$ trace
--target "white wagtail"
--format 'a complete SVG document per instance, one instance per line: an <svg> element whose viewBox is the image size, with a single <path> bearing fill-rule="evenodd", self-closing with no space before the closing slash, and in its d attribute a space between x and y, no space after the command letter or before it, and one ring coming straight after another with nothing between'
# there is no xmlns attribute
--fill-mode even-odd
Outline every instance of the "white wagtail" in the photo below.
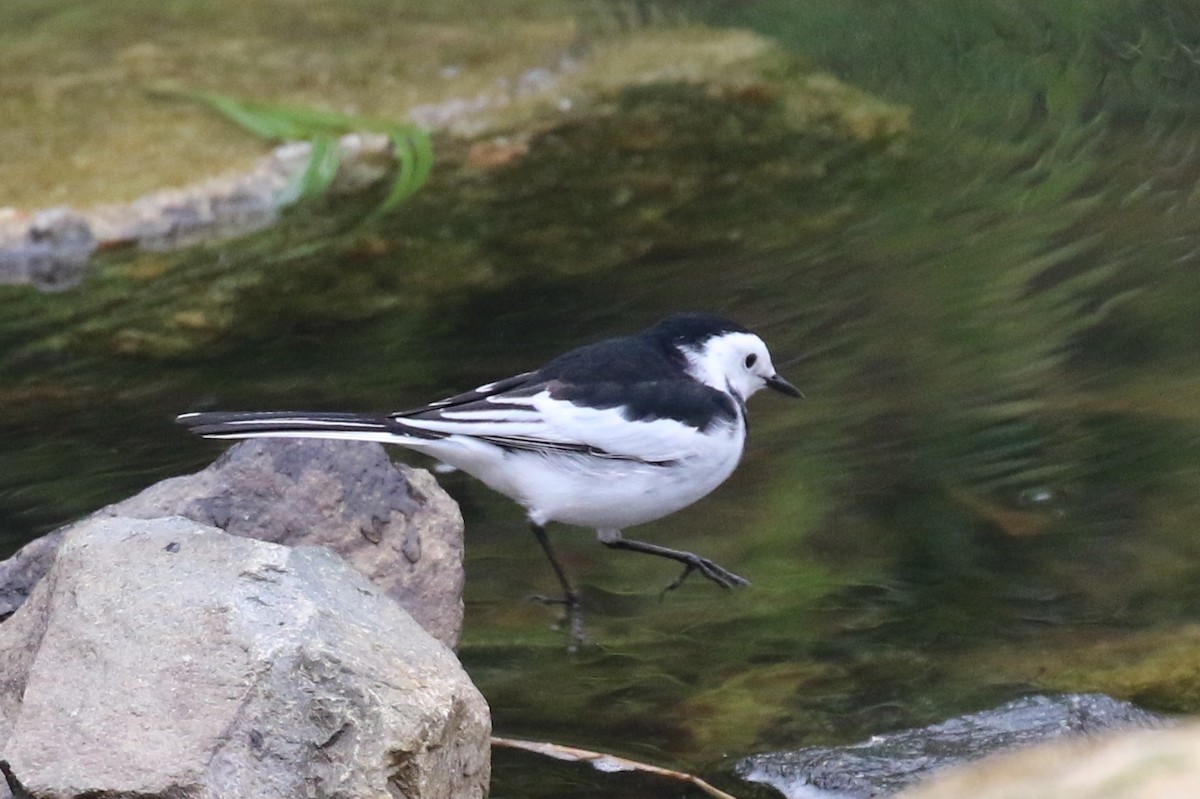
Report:
<svg viewBox="0 0 1200 799"><path fill-rule="evenodd" d="M623 538L621 529L667 516L704 497L729 477L740 460L747 435L746 399L765 386L794 397L802 394L776 372L764 341L744 327L720 316L691 313L672 316L639 333L589 344L559 356L540 368L414 409L385 415L290 412L206 412L181 414L176 421L209 438L287 437L362 440L396 444L424 453L471 475L522 505L563 589L565 603L574 607L578 599L546 536L545 525L553 521L596 529L605 546L660 556L684 564L684 571L668 588L677 588L693 570L725 588L749 584L745 579L696 554Z"/></svg>

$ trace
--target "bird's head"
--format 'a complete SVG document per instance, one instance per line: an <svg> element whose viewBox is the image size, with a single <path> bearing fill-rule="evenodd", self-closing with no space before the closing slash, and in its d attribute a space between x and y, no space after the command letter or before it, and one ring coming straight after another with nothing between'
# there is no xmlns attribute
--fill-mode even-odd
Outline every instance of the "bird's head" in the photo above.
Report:
<svg viewBox="0 0 1200 799"><path fill-rule="evenodd" d="M688 372L698 380L722 391L732 391L744 401L764 386L794 397L800 397L802 392L777 373L766 345L760 337L734 322L718 317L705 314L685 314L666 319L656 327L686 359Z"/></svg>

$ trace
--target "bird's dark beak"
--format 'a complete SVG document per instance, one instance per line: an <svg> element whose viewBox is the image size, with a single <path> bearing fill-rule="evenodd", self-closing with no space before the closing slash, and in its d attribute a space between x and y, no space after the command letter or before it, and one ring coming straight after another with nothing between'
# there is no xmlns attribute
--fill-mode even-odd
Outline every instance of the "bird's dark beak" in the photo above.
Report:
<svg viewBox="0 0 1200 799"><path fill-rule="evenodd" d="M766 386L774 390L789 396L800 398L804 396L803 393L788 381L777 374L770 377L766 378Z"/></svg>

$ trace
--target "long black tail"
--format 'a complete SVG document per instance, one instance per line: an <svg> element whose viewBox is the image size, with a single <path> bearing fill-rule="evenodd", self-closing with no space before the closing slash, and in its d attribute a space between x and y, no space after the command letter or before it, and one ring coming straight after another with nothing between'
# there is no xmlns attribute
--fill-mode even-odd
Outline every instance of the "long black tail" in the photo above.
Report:
<svg viewBox="0 0 1200 799"><path fill-rule="evenodd" d="M347 413L307 412L201 412L183 414L177 417L176 421L198 435L215 438L289 437L402 442L416 437L385 417L376 417Z"/></svg>

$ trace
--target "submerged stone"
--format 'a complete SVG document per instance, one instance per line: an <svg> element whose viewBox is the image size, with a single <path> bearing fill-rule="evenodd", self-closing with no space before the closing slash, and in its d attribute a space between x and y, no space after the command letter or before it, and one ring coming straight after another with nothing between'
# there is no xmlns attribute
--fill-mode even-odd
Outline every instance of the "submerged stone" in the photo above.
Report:
<svg viewBox="0 0 1200 799"><path fill-rule="evenodd" d="M1076 734L1089 735L1119 728L1164 726L1166 719L1130 704L1098 694L1034 696L1011 701L997 708L955 718L930 726L879 735L846 747L810 747L799 750L758 755L739 761L734 770L744 779L773 786L790 799L864 799L892 794L930 775L934 771L980 759L996 752Z"/></svg>

